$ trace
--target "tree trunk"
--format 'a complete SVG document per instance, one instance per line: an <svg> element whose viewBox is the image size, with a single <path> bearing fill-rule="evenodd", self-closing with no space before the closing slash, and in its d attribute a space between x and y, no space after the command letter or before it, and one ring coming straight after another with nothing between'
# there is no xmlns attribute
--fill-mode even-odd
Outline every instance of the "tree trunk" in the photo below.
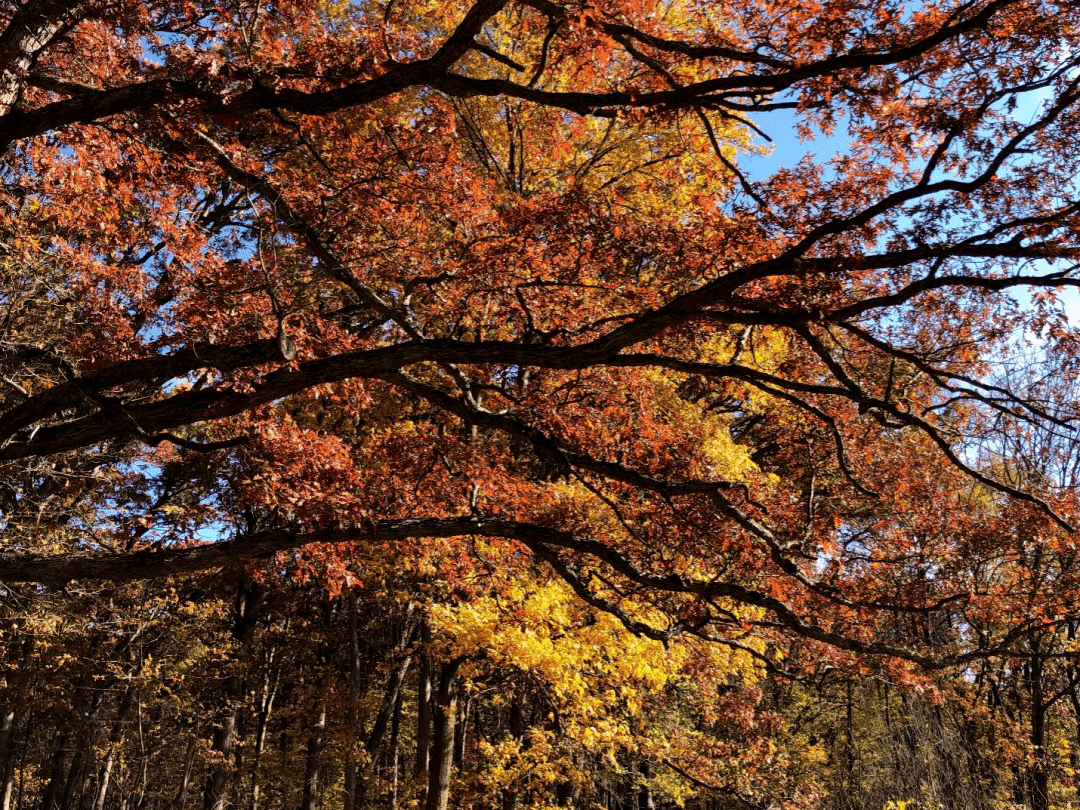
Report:
<svg viewBox="0 0 1080 810"><path fill-rule="evenodd" d="M85 762L86 754L89 744L89 733L80 737L70 763L66 780L60 803L61 810L74 810L82 791L85 780Z"/></svg>
<svg viewBox="0 0 1080 810"><path fill-rule="evenodd" d="M469 715L470 701L467 696L465 699L458 701L458 710L455 722L454 765L459 773L464 767L466 736Z"/></svg>
<svg viewBox="0 0 1080 810"><path fill-rule="evenodd" d="M15 765L16 757L13 743L16 725L16 714L14 710L6 710L0 718L0 770L0 810L9 810L13 794Z"/></svg>
<svg viewBox="0 0 1080 810"><path fill-rule="evenodd" d="M421 639L422 647L418 677L416 755L413 774L418 777L428 772L430 756L432 720L432 664L428 650L431 640L431 629L425 621L421 628Z"/></svg>
<svg viewBox="0 0 1080 810"><path fill-rule="evenodd" d="M380 762L387 761L383 755L384 739L392 721L395 709L398 705L402 686L411 664L412 654L406 652L414 638L415 626L411 619L407 614L405 625L395 648L402 657L390 674L382 703L365 743L368 759L363 768L356 768L356 787L358 799L366 796L369 777L377 771Z"/></svg>
<svg viewBox="0 0 1080 810"><path fill-rule="evenodd" d="M642 761L639 767L639 771L641 778L640 788L638 794L638 810L655 810L655 805L651 788L650 781L652 777L651 764L646 761Z"/></svg>
<svg viewBox="0 0 1080 810"><path fill-rule="evenodd" d="M321 765L321 754L325 746L326 706L324 701L320 703L318 716L313 732L309 735L306 754L304 784L301 810L315 810L319 787L319 776ZM320 692L325 694L325 685L320 682Z"/></svg>
<svg viewBox="0 0 1080 810"><path fill-rule="evenodd" d="M854 797L856 775L855 771L856 753L853 716L854 706L853 682L849 680L845 683L846 695L846 703L844 737L844 746L842 758L843 766L843 781L845 792L848 796Z"/></svg>
<svg viewBox="0 0 1080 810"><path fill-rule="evenodd" d="M1031 739L1034 751L1034 761L1030 774L1031 810L1049 810L1049 778L1045 745L1046 721L1046 706L1043 693L1043 662L1036 644L1033 640L1032 647L1033 655L1029 664L1031 708Z"/></svg>
<svg viewBox="0 0 1080 810"><path fill-rule="evenodd" d="M361 689L360 674L359 626L358 615L358 591L353 587L348 593L348 620L350 651L350 686L347 712L348 742L344 762L344 783L343 810L353 810L356 806L358 767L355 749L359 723L357 707Z"/></svg>
<svg viewBox="0 0 1080 810"><path fill-rule="evenodd" d="M62 736L58 734L53 737L57 742L49 769L48 783L41 804L41 810L57 810L61 790L61 781L64 769L65 751L71 739L72 733L70 727Z"/></svg>
<svg viewBox="0 0 1080 810"><path fill-rule="evenodd" d="M197 744L197 736L193 735L189 740L185 754L184 767L178 789L171 803L171 810L183 810L186 803Z"/></svg>
<svg viewBox="0 0 1080 810"><path fill-rule="evenodd" d="M98 786L92 810L104 810L105 803L118 748L123 736L124 723L133 703L134 689L129 686L125 690L121 698L110 734L105 760L99 769Z"/></svg>
<svg viewBox="0 0 1080 810"><path fill-rule="evenodd" d="M400 758L399 747L401 719L403 707L403 694L399 688L395 698L389 747L389 760L391 764L391 789L390 804L391 810L397 809L400 768Z"/></svg>
<svg viewBox="0 0 1080 810"><path fill-rule="evenodd" d="M253 750L249 769L251 776L251 787L250 810L259 810L261 795L261 775L260 762L265 747L269 722L277 695L281 672L281 664L275 660L276 649L270 653L267 663L267 672L264 677L258 713ZM285 620L284 633L288 634L289 620Z"/></svg>
<svg viewBox="0 0 1080 810"><path fill-rule="evenodd" d="M27 767L27 759L31 743L34 715L32 709L28 714L26 722L26 726L20 758L20 762L19 769L20 773L16 806L16 810L24 810L24 803L25 799L24 784Z"/></svg>
<svg viewBox="0 0 1080 810"><path fill-rule="evenodd" d="M1076 753L1080 748L1080 693L1077 686L1080 685L1080 669L1073 665L1069 667L1069 684L1068 697L1073 708L1074 720L1074 743L1070 757L1070 765L1075 770L1080 769L1080 757ZM1080 800L1080 784L1075 787L1076 798ZM1070 634L1070 640L1074 637ZM0 808L0 810L6 810L6 808Z"/></svg>
<svg viewBox="0 0 1080 810"><path fill-rule="evenodd" d="M516 693L511 700L509 715L509 730L511 738L515 740L521 745L524 737L525 727L525 716L521 698ZM502 791L502 810L516 810L519 798L517 789L505 784Z"/></svg>
<svg viewBox="0 0 1080 810"><path fill-rule="evenodd" d="M428 790L426 800L426 810L447 810L453 764L454 742L454 732L457 710L458 673L464 659L459 657L447 663L442 670L435 702L432 747L431 745Z"/></svg>
<svg viewBox="0 0 1080 810"><path fill-rule="evenodd" d="M97 714L104 700L105 692L92 690L87 697L85 708L79 714L81 723L75 739L74 748L63 790L59 802L60 810L75 810L76 805L79 804L86 780L88 765L87 759L93 743Z"/></svg>
<svg viewBox="0 0 1080 810"><path fill-rule="evenodd" d="M411 663L412 655L405 655L390 675L382 705L369 734L366 746L372 765L378 758L378 754L383 745L383 739L390 724L402 685Z"/></svg>
<svg viewBox="0 0 1080 810"><path fill-rule="evenodd" d="M212 750L218 755L208 771L204 800L204 810L225 810L229 768L235 745L235 733L240 705L244 690L244 679L238 671L230 674L225 683L218 724L213 735ZM233 666L238 668L251 648L259 615L267 594L266 588L256 584L248 584L240 587L237 597L233 633L234 638L239 642L239 648L233 655Z"/></svg>

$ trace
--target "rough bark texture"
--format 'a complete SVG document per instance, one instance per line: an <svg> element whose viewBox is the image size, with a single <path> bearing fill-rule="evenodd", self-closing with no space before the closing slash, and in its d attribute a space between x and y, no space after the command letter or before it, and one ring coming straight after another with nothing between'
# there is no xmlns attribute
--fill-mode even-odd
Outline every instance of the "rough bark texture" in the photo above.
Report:
<svg viewBox="0 0 1080 810"><path fill-rule="evenodd" d="M458 700L458 672L465 659L457 658L443 665L434 702L434 725L429 770L429 779L425 810L446 810L449 804L451 779L453 770L454 734Z"/></svg>

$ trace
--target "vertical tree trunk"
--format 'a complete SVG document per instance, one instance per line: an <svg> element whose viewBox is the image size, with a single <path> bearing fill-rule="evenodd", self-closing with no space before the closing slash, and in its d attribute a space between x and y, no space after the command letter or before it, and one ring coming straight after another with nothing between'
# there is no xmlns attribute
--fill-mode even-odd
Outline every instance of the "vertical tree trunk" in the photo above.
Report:
<svg viewBox="0 0 1080 810"><path fill-rule="evenodd" d="M1043 660L1039 654L1038 644L1034 639L1031 646L1033 654L1029 664L1031 711L1031 739L1034 751L1034 761L1030 775L1031 810L1049 810L1049 778L1045 745L1046 721L1046 707L1043 691Z"/></svg>
<svg viewBox="0 0 1080 810"><path fill-rule="evenodd" d="M223 691L223 700L219 715L219 721L212 738L212 750L218 755L209 769L204 796L204 810L225 810L229 768L235 745L235 732L245 683L240 672L234 671L226 680ZM239 643L239 649L234 654L232 663L237 669L246 656L253 643L258 618L267 594L266 588L255 583L240 586L238 591L234 622L233 636Z"/></svg>
<svg viewBox="0 0 1080 810"><path fill-rule="evenodd" d="M41 804L41 810L57 810L61 791L61 783L64 767L65 753L72 736L70 727L62 736L58 733L54 736L55 746L50 767L47 786Z"/></svg>
<svg viewBox="0 0 1080 810"><path fill-rule="evenodd" d="M11 709L3 712L0 718L0 769L0 810L10 810L14 789L14 777L16 757L14 742L16 724L16 712Z"/></svg>
<svg viewBox="0 0 1080 810"><path fill-rule="evenodd" d="M651 789L650 782L652 777L651 764L647 761L641 761L639 769L641 777L641 783L638 795L638 810L655 810L655 805Z"/></svg>
<svg viewBox="0 0 1080 810"><path fill-rule="evenodd" d="M97 714L103 702L105 691L88 690L85 707L81 712L80 725L74 740L74 747L66 778L59 802L60 810L73 810L80 801L86 780L88 765L88 755L92 747L95 734Z"/></svg>
<svg viewBox="0 0 1080 810"><path fill-rule="evenodd" d="M24 784L27 767L27 760L32 736L34 713L31 709L28 713L26 722L26 726L20 758L19 773L20 771L16 806L16 810L24 810L25 793L24 788Z"/></svg>
<svg viewBox="0 0 1080 810"><path fill-rule="evenodd" d="M414 639L415 626L411 619L411 605L404 627L395 648L401 656L397 665L390 673L382 703L365 743L365 747L369 758L365 766L357 769L357 797L367 796L368 777L376 772L380 763L386 761L384 754L384 741L401 693L401 689L411 664L412 654L407 652L410 644Z"/></svg>
<svg viewBox="0 0 1080 810"><path fill-rule="evenodd" d="M315 810L319 787L319 776L321 765L321 754L325 746L326 705L323 699L320 704L314 730L308 737L303 794L301 806L301 810ZM325 693L325 684L320 682L319 689L321 693Z"/></svg>
<svg viewBox="0 0 1080 810"><path fill-rule="evenodd" d="M85 780L85 758L89 743L88 735L80 737L76 745L76 749L73 753L60 802L61 810L73 810L78 802Z"/></svg>
<svg viewBox="0 0 1080 810"><path fill-rule="evenodd" d="M570 782L566 781L559 781L555 787L555 806L560 807L566 807L570 805L572 794L572 786Z"/></svg>
<svg viewBox="0 0 1080 810"><path fill-rule="evenodd" d="M848 796L854 797L856 775L855 770L856 752L854 734L854 726L853 717L854 705L853 682L849 680L845 684L846 694L846 704L844 738L843 766L844 770L843 776L845 792Z"/></svg>
<svg viewBox="0 0 1080 810"><path fill-rule="evenodd" d="M373 762L378 759L383 745L383 741L391 720L401 687L409 669L412 656L406 654L391 672L382 704L367 739L366 748Z"/></svg>
<svg viewBox="0 0 1080 810"><path fill-rule="evenodd" d="M511 699L509 715L509 731L511 738L521 744L524 738L525 724L524 710L520 696L516 694ZM519 798L518 791L512 786L504 785L502 791L502 810L516 810Z"/></svg>
<svg viewBox="0 0 1080 810"><path fill-rule="evenodd" d="M105 803L110 783L118 747L123 737L124 723L133 703L134 689L128 686L121 697L116 716L109 736L107 753L104 762L99 769L98 782L98 787L93 805L93 810L104 810Z"/></svg>
<svg viewBox="0 0 1080 810"><path fill-rule="evenodd" d="M182 772L181 780L176 793L171 803L171 810L183 810L186 803L197 745L197 735L193 735L188 742L184 762L184 768Z"/></svg>
<svg viewBox="0 0 1080 810"><path fill-rule="evenodd" d="M16 714L14 709L7 709L0 713L0 767L4 766L10 760L11 743L13 739L15 726Z"/></svg>
<svg viewBox="0 0 1080 810"><path fill-rule="evenodd" d="M458 701L458 710L455 722L454 765L459 773L463 768L464 764L466 737L470 705L470 700L466 695L466 698Z"/></svg>
<svg viewBox="0 0 1080 810"><path fill-rule="evenodd" d="M433 737L430 753L428 790L426 800L426 810L447 810L449 799L450 785L453 766L454 732L457 710L458 673L464 659L459 657L447 663L443 668L439 681L434 710Z"/></svg>
<svg viewBox="0 0 1080 810"><path fill-rule="evenodd" d="M235 702L241 692L235 683L239 678L230 677L226 684L225 691L227 703L212 736L212 750L221 756L209 766L204 800L204 810L225 810L226 785L229 765L228 761L232 753L234 744L234 735L238 708Z"/></svg>
<svg viewBox="0 0 1080 810"><path fill-rule="evenodd" d="M429 772L432 722L432 685L433 681L432 666L429 650L431 639L431 631L425 620L421 627L421 640L422 646L418 676L417 703L416 757L414 767L414 775L418 777Z"/></svg>
<svg viewBox="0 0 1080 810"><path fill-rule="evenodd" d="M350 686L347 712L348 742L344 762L344 783L343 810L354 810L356 806L358 767L355 748L359 729L359 720L357 706L361 688L360 677L359 625L358 616L358 591L353 587L348 593L348 622L350 649Z"/></svg>
<svg viewBox="0 0 1080 810"><path fill-rule="evenodd" d="M280 682L281 664L276 659L276 649L268 656L267 667L260 697L254 742L249 770L251 777L250 810L259 810L261 798L261 773L260 762L265 749L269 720L273 710ZM285 620L284 633L288 634L289 620Z"/></svg>
<svg viewBox="0 0 1080 810"><path fill-rule="evenodd" d="M1080 692L1078 688L1080 684L1080 669L1072 664L1069 668L1069 684L1068 697L1073 708L1074 718L1074 743L1070 757L1070 765L1075 770L1080 769L1080 757L1075 752L1080 750ZM1076 785L1075 792L1076 798L1080 801L1080 785ZM6 810L6 808L0 808L0 810Z"/></svg>
<svg viewBox="0 0 1080 810"><path fill-rule="evenodd" d="M395 699L391 727L391 733L389 747L389 760L391 764L391 789L390 804L391 810L396 810L397 806L400 771L400 758L399 747L401 719L403 706L403 693L399 688Z"/></svg>

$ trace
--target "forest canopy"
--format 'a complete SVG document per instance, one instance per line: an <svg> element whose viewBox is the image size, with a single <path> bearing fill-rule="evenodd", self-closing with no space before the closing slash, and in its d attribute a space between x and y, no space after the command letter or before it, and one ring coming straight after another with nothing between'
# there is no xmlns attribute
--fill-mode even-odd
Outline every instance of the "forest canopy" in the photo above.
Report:
<svg viewBox="0 0 1080 810"><path fill-rule="evenodd" d="M0 676L0 810L379 807L848 808L1073 807L1080 788L1080 508L1076 488L1080 336L1066 305L1080 285L1080 5L1042 0L827 0L365 1L309 0L8 0L0 3ZM793 122L807 153L764 176L745 167ZM815 157L814 138L843 146Z"/></svg>

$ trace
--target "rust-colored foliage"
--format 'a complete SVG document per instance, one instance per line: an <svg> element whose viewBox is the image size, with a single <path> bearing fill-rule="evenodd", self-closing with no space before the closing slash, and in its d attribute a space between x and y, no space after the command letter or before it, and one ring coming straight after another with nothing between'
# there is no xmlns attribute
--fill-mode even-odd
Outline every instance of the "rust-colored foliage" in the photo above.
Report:
<svg viewBox="0 0 1080 810"><path fill-rule="evenodd" d="M914 666L940 668L1017 654L1073 620L1077 506L1066 480L1030 474L1027 437L1071 431L1079 347L1058 294L1076 285L1080 119L1080 6L1043 0L952 2L597 0L174 2L0 2L0 205L0 461L4 583L128 582L251 565L264 585L285 572L299 585L317 581L335 597L394 560L446 589L440 600L499 600L478 559L527 583L553 575L583 601L639 636L667 643L684 633L754 651L760 665L781 669L795 638L794 669L836 664L855 672L884 667L897 683L916 676ZM763 179L745 175L741 158L792 114L801 133L848 132L851 145L825 164L810 156ZM1033 340L1047 362L1043 380L1010 372ZM1061 442L1039 444L1049 471Z"/></svg>

